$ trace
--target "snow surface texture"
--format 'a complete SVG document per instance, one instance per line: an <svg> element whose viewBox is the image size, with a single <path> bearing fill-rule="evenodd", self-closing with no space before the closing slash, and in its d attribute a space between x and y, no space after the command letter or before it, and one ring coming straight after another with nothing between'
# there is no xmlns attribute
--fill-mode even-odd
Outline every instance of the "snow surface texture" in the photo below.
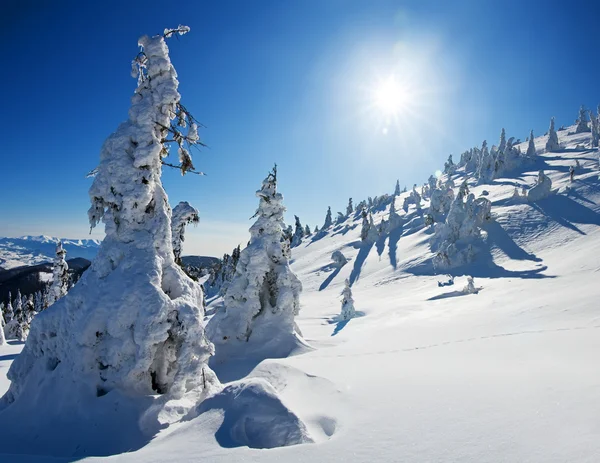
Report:
<svg viewBox="0 0 600 463"><path fill-rule="evenodd" d="M121 462L195 462L203 458L212 463L239 461L275 463L328 462L525 462L534 463L595 462L599 461L600 370L596 367L600 343L597 298L600 246L600 183L598 179L598 151L590 149L590 132L570 135L559 131L563 152L543 153L547 136L534 139L538 158L511 173L497 176L492 184L477 185L477 179L469 180L469 191L477 198L487 189L494 220L482 224L479 255L464 269L448 269L457 277L454 292L435 283L446 276L437 274L432 264L431 231L413 204L407 212L399 211L401 225L366 245L360 241L361 217L351 218L319 235L307 238L293 252L292 268L303 283L302 308L296 320L314 350L283 359L264 361L245 372L248 388L233 380L225 389L189 411L184 422L159 432L155 438L118 433L130 411L114 392L84 404L105 411L112 425L95 429L96 441L84 442L81 427L64 428L39 421L45 403L33 390L30 400L41 404L27 420L27 446L18 448L37 457L11 455L14 432L9 430L25 420L24 416L0 417L0 461L44 461L38 454L57 455L46 448L65 432L82 447L95 445L106 454L125 448L131 451L110 459ZM257 390L266 397L274 390L305 425L292 429L276 421L287 413L266 398L263 406L275 417L273 426L249 407ZM329 321L340 313L339 295L347 278L364 316L334 327ZM534 187L542 168L558 192L533 203L513 196L515 188ZM0 349L0 393L9 387L3 374L23 345L11 341ZM266 447L271 443L306 439L305 430L315 443L265 451L245 447ZM340 269L331 268L331 254L339 248L350 261ZM467 275L475 278L478 294L466 294L461 289L468 284ZM568 169L578 159L581 165L573 182L569 182ZM376 225L388 217L387 209L372 213ZM453 179L458 186L464 179L464 167L458 167ZM257 422L262 430L275 430L274 434L255 433ZM231 399L244 389L239 407ZM400 193L395 202L399 205L409 193ZM47 461L73 461L72 455ZM527 142L514 147L525 153Z"/></svg>

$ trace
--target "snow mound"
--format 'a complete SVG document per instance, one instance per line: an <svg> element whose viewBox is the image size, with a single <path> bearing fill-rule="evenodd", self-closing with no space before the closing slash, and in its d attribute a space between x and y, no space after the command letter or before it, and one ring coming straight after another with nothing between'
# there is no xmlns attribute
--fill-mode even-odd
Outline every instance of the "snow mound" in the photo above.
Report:
<svg viewBox="0 0 600 463"><path fill-rule="evenodd" d="M263 379L253 378L230 384L221 392L203 402L197 410L197 414L210 414L216 411L223 416L223 420L215 435L217 442L223 447L228 448L244 446L262 449L281 447L313 442L304 423L282 402L273 386Z"/></svg>

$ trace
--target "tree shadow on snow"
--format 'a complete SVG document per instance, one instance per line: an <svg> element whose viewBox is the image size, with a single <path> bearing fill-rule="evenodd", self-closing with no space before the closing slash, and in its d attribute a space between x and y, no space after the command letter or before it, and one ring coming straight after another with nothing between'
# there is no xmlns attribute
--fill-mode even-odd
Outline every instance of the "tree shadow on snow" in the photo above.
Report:
<svg viewBox="0 0 600 463"><path fill-rule="evenodd" d="M431 301L449 298L471 295L472 293L468 293L461 291L452 291L444 293L428 298L427 301ZM482 290L482 288L476 288L476 293L472 294L477 294L478 292Z"/></svg>
<svg viewBox="0 0 600 463"><path fill-rule="evenodd" d="M403 229L402 227L398 227L391 231L389 235L388 244L388 253L391 266L396 270L397 268L397 244L399 240L402 235Z"/></svg>
<svg viewBox="0 0 600 463"><path fill-rule="evenodd" d="M7 361L14 360L19 354L17 353L13 353L15 354L9 354L0 356L0 361Z"/></svg>
<svg viewBox="0 0 600 463"><path fill-rule="evenodd" d="M335 336L347 326L353 319L360 318L365 316L365 313L361 311L357 311L356 310L355 315L352 319L345 320L341 320L337 317L334 318L328 321L328 323L332 324L336 324L333 332L331 335L332 337Z"/></svg>
<svg viewBox="0 0 600 463"><path fill-rule="evenodd" d="M359 252L354 262L354 266L349 279L351 285L359 278L362 268L369 253L374 244L373 242L366 241L361 244Z"/></svg>
<svg viewBox="0 0 600 463"><path fill-rule="evenodd" d="M508 258L515 260L527 260L537 262L543 261L534 254L526 252L523 248L519 247L515 242L499 223L493 221L485 225L485 230L488 235L488 242L493 245L497 246Z"/></svg>
<svg viewBox="0 0 600 463"><path fill-rule="evenodd" d="M561 225L574 231L582 235L586 234L574 224L588 224L600 226L600 214L572 199L566 196L554 194L533 204L532 202L532 207L547 217L555 221Z"/></svg>
<svg viewBox="0 0 600 463"><path fill-rule="evenodd" d="M336 267L334 271L327 277L319 287L319 291L321 291L327 288L333 279L337 276L340 271L342 267Z"/></svg>

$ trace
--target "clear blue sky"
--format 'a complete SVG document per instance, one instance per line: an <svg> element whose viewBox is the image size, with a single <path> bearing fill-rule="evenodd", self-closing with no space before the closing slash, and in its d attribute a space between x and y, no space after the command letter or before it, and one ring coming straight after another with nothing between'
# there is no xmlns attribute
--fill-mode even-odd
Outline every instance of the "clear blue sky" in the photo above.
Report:
<svg viewBox="0 0 600 463"><path fill-rule="evenodd" d="M327 206L343 211L349 195L358 200L392 191L397 177L404 186L424 182L452 152L456 155L485 139L495 144L503 126L509 136L525 138L530 129L543 134L552 115L560 125L573 123L580 103L594 108L600 100L599 13L598 1L506 1L350 0L137 2L133 1L3 1L0 44L3 60L0 121L2 129L2 199L0 203L0 235L47 234L65 237L86 237L89 180L83 176L96 165L103 140L127 117L129 99L137 83L128 75L139 35L157 33L181 23L191 26L191 33L169 43L172 61L179 74L182 101L206 127L200 135L210 148L195 154L195 165L209 175L203 178L166 171L163 177L172 205L186 199L201 211L201 223L189 236L184 253L220 254L247 240L248 218L253 215L257 202L254 193L274 161L279 164L280 184L291 222L295 213L312 226L322 224ZM372 89L391 74L409 86L411 103L398 119L390 122L373 103ZM91 236L101 238L100 229Z"/></svg>

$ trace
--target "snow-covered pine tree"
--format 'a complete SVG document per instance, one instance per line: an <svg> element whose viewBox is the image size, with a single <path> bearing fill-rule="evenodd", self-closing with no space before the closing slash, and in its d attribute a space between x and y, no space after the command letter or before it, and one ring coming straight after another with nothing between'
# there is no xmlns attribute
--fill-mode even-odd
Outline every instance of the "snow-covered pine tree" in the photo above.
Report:
<svg viewBox="0 0 600 463"><path fill-rule="evenodd" d="M557 133L555 129L555 120L552 116L550 124L548 135L548 139L545 146L546 151L550 152L559 151L560 147Z"/></svg>
<svg viewBox="0 0 600 463"><path fill-rule="evenodd" d="M576 121L577 126L576 127L575 133L580 133L589 132L590 130L589 126L588 125L588 120L587 111L584 105L581 105L578 117Z"/></svg>
<svg viewBox="0 0 600 463"><path fill-rule="evenodd" d="M7 325L14 317L14 312L12 304L12 295L10 291L9 290L8 296L8 300L5 308L3 314L4 312L4 320Z"/></svg>
<svg viewBox="0 0 600 463"><path fill-rule="evenodd" d="M417 210L417 211L421 212L421 196L417 191L417 184L414 184L413 187L411 194L412 197Z"/></svg>
<svg viewBox="0 0 600 463"><path fill-rule="evenodd" d="M349 198L348 204L346 210L346 217L349 217L354 211L352 198Z"/></svg>
<svg viewBox="0 0 600 463"><path fill-rule="evenodd" d="M454 163L452 158L452 154L450 154L447 160L444 165L444 173L450 176L454 174L456 169L456 167Z"/></svg>
<svg viewBox="0 0 600 463"><path fill-rule="evenodd" d="M369 217L367 213L366 209L363 208L361 212L362 220L361 237L361 241L365 241L368 239L370 227L369 221Z"/></svg>
<svg viewBox="0 0 600 463"><path fill-rule="evenodd" d="M536 155L536 150L534 142L534 135L533 130L531 130L528 143L528 148L526 154L527 158L534 158Z"/></svg>
<svg viewBox="0 0 600 463"><path fill-rule="evenodd" d="M389 221L389 229L390 231L395 229L399 226L401 225L401 218L397 212L396 209L395 204L395 200L396 196L394 195L390 204Z"/></svg>
<svg viewBox="0 0 600 463"><path fill-rule="evenodd" d="M550 178L545 174L543 170L539 170L538 177L536 183L527 193L527 200L531 202L538 201L547 197L551 194L552 186L552 182Z"/></svg>
<svg viewBox="0 0 600 463"><path fill-rule="evenodd" d="M56 245L56 254L53 265L53 279L49 291L48 299L49 305L51 305L68 293L69 285L68 265L65 258L66 254L66 250L63 248L61 240Z"/></svg>
<svg viewBox="0 0 600 463"><path fill-rule="evenodd" d="M304 235L307 237L311 235L312 233L308 224L305 226Z"/></svg>
<svg viewBox="0 0 600 463"><path fill-rule="evenodd" d="M259 205L254 217L258 218L249 230L251 235L249 244L241 253L235 275L223 299L224 310L216 314L209 323L207 330L217 349L246 350L245 343L252 342L258 349L265 348L269 349L267 355L278 356L287 355L301 335L294 320L300 309L299 296L303 286L289 266L289 254L287 249L281 245L281 239L284 208L282 194L277 191L277 173L276 166L265 179L256 194L259 199Z"/></svg>
<svg viewBox="0 0 600 463"><path fill-rule="evenodd" d="M600 104L597 110L598 111L595 116L591 110L590 113L590 125L592 138L591 143L592 148L598 148L600 143Z"/></svg>
<svg viewBox="0 0 600 463"><path fill-rule="evenodd" d="M171 211L161 181L161 168L172 140L177 144L182 174L194 169L186 146L197 143L197 124L180 102L176 70L171 63L165 38L190 31L186 26L153 37L143 36L138 41L142 49L133 64L138 76L138 86L132 98L129 116L105 142L100 153L100 163L90 191L91 206L88 217L92 228L103 220L106 235L92 264L72 290L33 320L29 337L21 354L13 362L8 373L11 384L0 405L0 409L20 403L28 410L37 411L36 398L21 395L29 387L36 387L36 397L44 401L45 420L50 412L59 417L69 414L69 407L80 409L81 404L117 389L130 401L143 397L140 404L148 403L146 397L158 393L167 395L156 405L168 406L168 399L181 399L188 391L193 393L192 407L205 393L221 386L207 364L213 348L204 335L201 287L187 276L174 260L171 238ZM175 408L164 419L176 419ZM179 401L177 410L185 414L185 406ZM187 135L182 132L184 124L188 127Z"/></svg>
<svg viewBox="0 0 600 463"><path fill-rule="evenodd" d="M490 153L487 145L487 141L484 140L480 153L476 174L477 177L480 183L486 183L492 180L494 175L495 163L494 156Z"/></svg>
<svg viewBox="0 0 600 463"><path fill-rule="evenodd" d="M328 208L326 215L325 221L321 229L323 231L324 231L331 227L332 223L331 207L329 205Z"/></svg>
<svg viewBox="0 0 600 463"><path fill-rule="evenodd" d="M314 232L312 233L317 234L319 231L319 227L316 225L314 229Z"/></svg>
<svg viewBox="0 0 600 463"><path fill-rule="evenodd" d="M11 320L7 322L6 331L6 337L9 339L15 339L23 341L27 338L27 318L23 308L23 299L19 289L17 295L13 303L14 311L14 315Z"/></svg>
<svg viewBox="0 0 600 463"><path fill-rule="evenodd" d="M338 211L337 214L336 221L336 225L338 225L344 223L347 217L346 215L341 212Z"/></svg>
<svg viewBox="0 0 600 463"><path fill-rule="evenodd" d="M37 313L35 309L34 298L32 294L23 297L23 310L27 326L27 330L29 331L29 327L34 317Z"/></svg>
<svg viewBox="0 0 600 463"><path fill-rule="evenodd" d="M4 332L4 328L5 326L3 320L2 323L0 327L0 346L5 345L6 343L6 337ZM0 316L1 317L2 317L1 313Z"/></svg>
<svg viewBox="0 0 600 463"><path fill-rule="evenodd" d="M304 228L301 224L299 217L295 214L295 230L291 243L291 247L295 247L301 244L302 240L304 236Z"/></svg>
<svg viewBox="0 0 600 463"><path fill-rule="evenodd" d="M397 196L401 194L400 184L398 179L395 186L394 195L395 196Z"/></svg>
<svg viewBox="0 0 600 463"><path fill-rule="evenodd" d="M444 220L450 209L454 198L454 194L453 190L448 182L444 183L443 184L440 181L440 185L431 191L431 195L429 211L429 215L433 218L436 223Z"/></svg>
<svg viewBox="0 0 600 463"><path fill-rule="evenodd" d="M373 243L377 241L379 237L379 231L377 227L375 226L374 221L372 214L373 213L369 213L369 229L367 239L369 242Z"/></svg>
<svg viewBox="0 0 600 463"><path fill-rule="evenodd" d="M347 259L340 250L336 250L332 253L331 258L334 264L337 268L340 268L347 264L348 260Z"/></svg>
<svg viewBox="0 0 600 463"><path fill-rule="evenodd" d="M198 210L193 207L187 202L182 201L172 210L171 229L172 244L175 261L178 265L181 265L182 244L185 239L185 227L189 224L195 224L199 223L199 215Z"/></svg>
<svg viewBox="0 0 600 463"><path fill-rule="evenodd" d="M342 299L342 303L341 312L340 316L341 320L348 320L352 319L355 315L354 301L351 288L350 283L348 279L346 279L344 288L341 293Z"/></svg>
<svg viewBox="0 0 600 463"><path fill-rule="evenodd" d="M43 303L43 296L41 291L37 291L34 296L34 309L36 313L40 313L44 308Z"/></svg>
<svg viewBox="0 0 600 463"><path fill-rule="evenodd" d="M498 152L500 153L504 152L504 151L506 147L506 135L505 130L503 127L501 130L500 140L498 148Z"/></svg>

